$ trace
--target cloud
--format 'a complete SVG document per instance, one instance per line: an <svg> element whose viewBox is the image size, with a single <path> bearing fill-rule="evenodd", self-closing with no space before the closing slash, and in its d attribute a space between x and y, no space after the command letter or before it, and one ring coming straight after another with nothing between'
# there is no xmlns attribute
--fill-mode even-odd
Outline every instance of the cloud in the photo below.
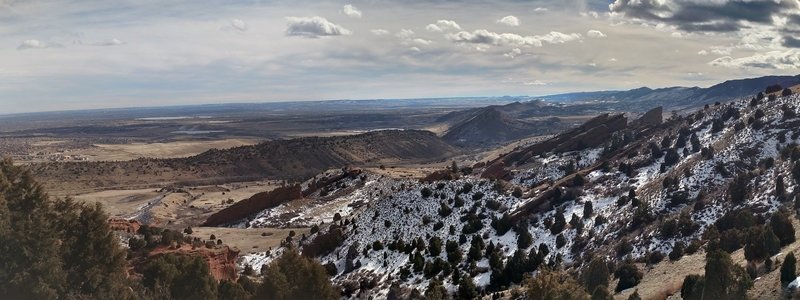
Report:
<svg viewBox="0 0 800 300"><path fill-rule="evenodd" d="M317 38L327 36L334 36L349 35L353 33L351 31L339 25L333 23L322 17L316 16L312 17L287 17L287 28L285 32L287 36L296 36L310 38Z"/></svg>
<svg viewBox="0 0 800 300"><path fill-rule="evenodd" d="M239 31L246 31L248 28L247 24L243 21L239 19L234 19L230 21L232 28L233 28Z"/></svg>
<svg viewBox="0 0 800 300"><path fill-rule="evenodd" d="M595 19L599 18L600 14L595 11L591 11L589 12L581 12L580 15L584 17L591 17Z"/></svg>
<svg viewBox="0 0 800 300"><path fill-rule="evenodd" d="M64 46L60 44L44 42L36 39L27 39L29 40L24 40L17 48L17 50L37 49L54 48L60 48Z"/></svg>
<svg viewBox="0 0 800 300"><path fill-rule="evenodd" d="M791 49L786 51L772 51L764 53L759 53L747 57L735 58L728 56L721 57L709 62L709 65L732 68L756 68L781 70L796 69L800 68L800 50L795 49Z"/></svg>
<svg viewBox="0 0 800 300"><path fill-rule="evenodd" d="M510 15L502 18L496 21L498 24L502 24L515 27L520 25L520 22L518 18L512 15Z"/></svg>
<svg viewBox="0 0 800 300"><path fill-rule="evenodd" d="M789 48L800 48L800 40L790 36L785 36L783 40L783 46Z"/></svg>
<svg viewBox="0 0 800 300"><path fill-rule="evenodd" d="M455 21L449 20L438 20L437 22L433 24L429 24L426 26L426 30L433 32L440 32L452 30L461 30L461 27Z"/></svg>
<svg viewBox="0 0 800 300"><path fill-rule="evenodd" d="M772 25L775 18L789 12L798 9L798 1L752 0L722 0L708 1L686 0L616 0L608 6L610 11L615 14L622 15L631 19L654 23L663 23L672 25L683 31L692 32L731 32L750 27L752 23Z"/></svg>
<svg viewBox="0 0 800 300"><path fill-rule="evenodd" d="M559 44L582 39L581 35L576 33L568 34L553 31L545 35L524 36L511 33L496 33L483 29L479 29L472 32L463 31L445 36L450 40L456 42L481 44L502 45L529 46L541 47L544 42L551 44Z"/></svg>
<svg viewBox="0 0 800 300"><path fill-rule="evenodd" d="M700 50L697 54L700 55L704 55L702 56L708 55L708 51L704 50Z"/></svg>
<svg viewBox="0 0 800 300"><path fill-rule="evenodd" d="M544 7L538 7L533 10L535 12L545 12L549 11L549 9Z"/></svg>
<svg viewBox="0 0 800 300"><path fill-rule="evenodd" d="M600 31L596 30L590 30L587 32L587 36L593 38L603 38L608 36L606 35Z"/></svg>
<svg viewBox="0 0 800 300"><path fill-rule="evenodd" d="M532 86L543 86L548 85L548 83L538 80L533 80L535 81L526 82L522 83L525 85Z"/></svg>
<svg viewBox="0 0 800 300"><path fill-rule="evenodd" d="M711 52L718 55L729 55L732 53L732 49L729 47L725 47L715 46L714 48L713 46Z"/></svg>
<svg viewBox="0 0 800 300"><path fill-rule="evenodd" d="M350 4L345 4L347 5L344 5L341 12L349 17L354 18L361 18L363 13L354 6Z"/></svg>
<svg viewBox="0 0 800 300"><path fill-rule="evenodd" d="M514 58L522 53L521 49L517 48L513 48L510 52L504 54L505 57Z"/></svg>
<svg viewBox="0 0 800 300"><path fill-rule="evenodd" d="M116 38L112 38L112 39L107 40L94 43L91 45L100 46L114 46L127 44L125 42Z"/></svg>
<svg viewBox="0 0 800 300"><path fill-rule="evenodd" d="M380 35L385 35L389 34L389 31L384 29L374 29L370 30L370 32L375 35L382 36Z"/></svg>
<svg viewBox="0 0 800 300"><path fill-rule="evenodd" d="M407 29L401 29L397 34L396 32L395 36L401 39L408 40L412 39L415 35L415 33L413 30Z"/></svg>
<svg viewBox="0 0 800 300"><path fill-rule="evenodd" d="M248 26L246 22L240 19L232 19L229 23L229 24L220 27L220 30L230 32L230 31L234 31L243 32L248 30Z"/></svg>

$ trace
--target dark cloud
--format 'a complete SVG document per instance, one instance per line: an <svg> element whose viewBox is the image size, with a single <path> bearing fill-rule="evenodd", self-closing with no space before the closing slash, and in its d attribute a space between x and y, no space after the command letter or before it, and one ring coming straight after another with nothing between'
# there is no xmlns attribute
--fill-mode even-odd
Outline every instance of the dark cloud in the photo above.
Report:
<svg viewBox="0 0 800 300"><path fill-rule="evenodd" d="M687 0L617 0L608 6L612 12L623 14L628 17L649 21L661 22L676 26L681 30L693 32L728 32L737 31L747 26L742 22L748 22L764 24L771 24L774 16L784 15L788 12L798 8L796 1L754 0L750 1L746 0L711 1L703 2ZM800 19L800 16L792 15L791 19Z"/></svg>
<svg viewBox="0 0 800 300"><path fill-rule="evenodd" d="M783 41L783 45L788 48L800 48L800 39L795 38L791 36L785 36Z"/></svg>

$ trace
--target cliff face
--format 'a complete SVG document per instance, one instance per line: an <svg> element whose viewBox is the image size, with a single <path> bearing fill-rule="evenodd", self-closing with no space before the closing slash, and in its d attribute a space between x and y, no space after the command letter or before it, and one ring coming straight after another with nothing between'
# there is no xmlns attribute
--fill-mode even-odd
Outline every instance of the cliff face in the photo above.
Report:
<svg viewBox="0 0 800 300"><path fill-rule="evenodd" d="M206 220L203 226L217 226L240 220L260 211L278 206L283 203L296 199L302 198L302 193L300 185L293 185L278 188L274 190L267 192L258 193L245 200L243 200L212 215Z"/></svg>
<svg viewBox="0 0 800 300"><path fill-rule="evenodd" d="M508 173L501 171L507 166L511 166L517 164L523 164L532 157L549 152L562 152L575 151L588 148L595 147L604 143L610 139L613 133L623 130L627 128L627 118L622 114L613 115L603 114L592 119L580 126L576 128L561 134L553 138L522 149L517 150L505 155L490 163L486 170L481 176L485 178L503 178L508 176Z"/></svg>
<svg viewBox="0 0 800 300"><path fill-rule="evenodd" d="M184 245L178 248L161 248L154 250L150 253L150 257L153 258L170 253L179 255L198 256L208 263L209 267L209 271L214 278L218 281L226 280L235 282L238 278L238 273L236 267L236 261L240 251L235 248L231 248L227 246L219 246L212 248L200 247L193 249L188 245Z"/></svg>
<svg viewBox="0 0 800 300"><path fill-rule="evenodd" d="M118 231L127 233L131 234L135 234L139 229L141 225L138 221L134 220L121 219L117 218L112 218L108 220L110 229L113 231Z"/></svg>

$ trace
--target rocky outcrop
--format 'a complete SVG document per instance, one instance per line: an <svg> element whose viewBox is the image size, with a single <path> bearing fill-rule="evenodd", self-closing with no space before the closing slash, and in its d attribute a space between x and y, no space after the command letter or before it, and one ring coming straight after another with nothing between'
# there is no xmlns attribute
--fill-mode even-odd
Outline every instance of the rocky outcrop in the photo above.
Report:
<svg viewBox="0 0 800 300"><path fill-rule="evenodd" d="M306 189L302 193L303 197L309 196L318 190L326 186L329 186L343 179L348 178L354 178L362 174L363 171L361 169L357 169L343 168L342 173L336 176L331 177L327 178L323 178L314 181L310 183Z"/></svg>
<svg viewBox="0 0 800 300"><path fill-rule="evenodd" d="M229 281L236 281L238 278L238 273L236 267L236 263L240 250L226 246L216 246L212 248L201 247L193 248L189 245L184 245L177 248L161 248L153 250L149 255L152 258L168 254L172 254L192 256L197 256L202 258L209 266L209 271L214 278L218 281L226 280Z"/></svg>
<svg viewBox="0 0 800 300"><path fill-rule="evenodd" d="M141 225L138 221L134 220L130 220L117 218L110 218L108 221L110 229L113 231L123 232L133 234L137 233Z"/></svg>
<svg viewBox="0 0 800 300"><path fill-rule="evenodd" d="M620 131L627 128L627 118L622 114L612 115L606 114L602 114L588 121L582 125L559 135L553 138L510 153L497 159L492 164L503 162L506 166L524 163L526 159L531 157L549 152L560 152L575 151L598 146L607 141L613 133ZM489 168L493 167L491 164Z"/></svg>
<svg viewBox="0 0 800 300"><path fill-rule="evenodd" d="M634 121L631 125L637 127L648 127L661 125L663 122L663 107L659 106L648 111L638 119Z"/></svg>
<svg viewBox="0 0 800 300"><path fill-rule="evenodd" d="M251 215L266 209L273 208L281 204L297 199L302 198L302 194L300 185L293 185L291 186L280 187L268 192L257 193L249 198L236 203L208 217L203 226L217 226L234 222L245 218Z"/></svg>
<svg viewBox="0 0 800 300"><path fill-rule="evenodd" d="M481 178L500 179L507 179L510 177L511 173L505 168L505 164L501 161L491 165L485 169L483 173L481 173Z"/></svg>

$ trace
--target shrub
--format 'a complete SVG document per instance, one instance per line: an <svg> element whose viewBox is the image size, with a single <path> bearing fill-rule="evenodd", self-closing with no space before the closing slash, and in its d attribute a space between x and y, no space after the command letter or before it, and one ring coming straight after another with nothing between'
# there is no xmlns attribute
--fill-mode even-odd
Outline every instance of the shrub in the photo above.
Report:
<svg viewBox="0 0 800 300"><path fill-rule="evenodd" d="M777 237L780 241L780 246L785 246L792 243L796 240L795 235L795 230L791 221L788 211L781 210L772 215L770 219L770 226Z"/></svg>
<svg viewBox="0 0 800 300"><path fill-rule="evenodd" d="M554 221L552 226L550 226L550 230L553 235L556 235L562 232L565 227L566 223L566 222L563 212L564 214L563 209L560 208L555 211Z"/></svg>
<svg viewBox="0 0 800 300"><path fill-rule="evenodd" d="M432 190L430 188L426 187L423 187L420 192L422 197L425 198L427 198L431 196L432 194Z"/></svg>
<svg viewBox="0 0 800 300"><path fill-rule="evenodd" d="M280 257L267 266L263 272L264 276L255 298L264 299L339 299L339 292L332 286L327 274L325 268L316 261L299 255L296 251L289 249Z"/></svg>
<svg viewBox="0 0 800 300"><path fill-rule="evenodd" d="M583 218L586 219L591 218L591 217L593 213L593 205L591 201L587 201L584 203L583 214Z"/></svg>
<svg viewBox="0 0 800 300"><path fill-rule="evenodd" d="M676 261L680 259L683 255L684 251L684 243L679 241L675 243L672 250L669 254L669 259L672 261Z"/></svg>
<svg viewBox="0 0 800 300"><path fill-rule="evenodd" d="M732 261L729 254L720 250L712 250L707 255L705 269L705 277L702 294L704 299L745 299L747 291L753 283L744 269Z"/></svg>
<svg viewBox="0 0 800 300"><path fill-rule="evenodd" d="M610 275L607 263L603 259L594 258L590 263L585 276L587 290L593 290L600 286L604 286L605 287L609 285L609 277Z"/></svg>
<svg viewBox="0 0 800 300"><path fill-rule="evenodd" d="M701 275L692 274L686 276L683 281L680 292L681 298L685 300L701 300L704 286L704 277Z"/></svg>
<svg viewBox="0 0 800 300"><path fill-rule="evenodd" d="M796 259L794 253L790 252L786 257L780 270L780 279L782 284L784 285L796 279L797 278L796 269Z"/></svg>
<svg viewBox="0 0 800 300"><path fill-rule="evenodd" d="M537 299L563 299L586 300L591 299L585 289L570 276L563 272L549 270L545 269L540 272L536 277L527 277L524 282L524 287L526 291L526 299L532 300Z"/></svg>
<svg viewBox="0 0 800 300"><path fill-rule="evenodd" d="M619 281L615 289L615 292L619 292L626 289L633 287L639 284L643 276L642 272L638 268L633 262L625 261L614 273L615 277L619 279Z"/></svg>

